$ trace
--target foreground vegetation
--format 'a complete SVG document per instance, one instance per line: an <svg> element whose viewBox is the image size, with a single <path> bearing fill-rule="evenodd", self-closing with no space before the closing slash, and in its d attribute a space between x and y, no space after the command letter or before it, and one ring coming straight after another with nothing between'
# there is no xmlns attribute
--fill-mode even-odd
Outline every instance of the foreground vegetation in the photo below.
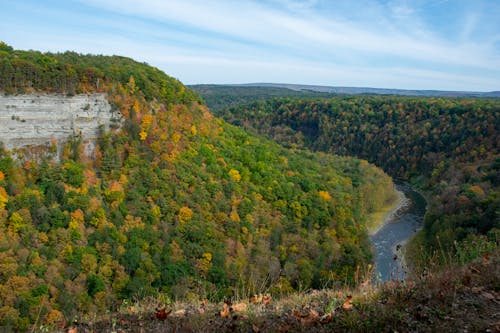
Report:
<svg viewBox="0 0 500 333"><path fill-rule="evenodd" d="M82 332L141 332L145 331L166 332L372 332L495 332L500 330L500 255L497 250L464 266L459 262L451 263L439 271L429 271L426 275L416 276L403 282L389 282L375 287L366 282L356 289L341 288L297 293L278 299L267 299L263 302L257 297L233 301L229 311L225 311L228 301L215 303L202 301L186 303L154 298L132 303L124 303L116 313L73 323L69 328Z"/></svg>
<svg viewBox="0 0 500 333"><path fill-rule="evenodd" d="M3 93L54 93L67 94L107 92L110 103L124 116L121 125L100 135L94 155L86 156L79 137L44 147L27 147L10 152L0 148L0 326L8 330L24 330L38 327L53 328L66 323L118 310L124 303L152 296L178 300L208 299L217 302L225 297L245 297L265 289L275 297L299 290L355 284L366 271L372 257L365 224L368 214L375 211L394 195L392 180L379 169L362 160L284 148L270 141L251 135L212 116L196 94L155 68L121 57L79 55L74 53L44 54L33 51L17 51L0 43L0 82ZM45 156L32 160L31 150L47 149ZM56 157L57 146L62 146L62 153Z"/></svg>

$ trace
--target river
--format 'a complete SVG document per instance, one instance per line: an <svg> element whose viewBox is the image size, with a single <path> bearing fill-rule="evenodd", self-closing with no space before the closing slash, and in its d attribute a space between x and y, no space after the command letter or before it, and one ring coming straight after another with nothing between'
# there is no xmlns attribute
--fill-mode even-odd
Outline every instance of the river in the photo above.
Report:
<svg viewBox="0 0 500 333"><path fill-rule="evenodd" d="M404 263L403 252L405 243L421 228L426 209L426 202L424 198L407 184L396 184L396 189L404 194L404 196L394 211L387 215L385 223L377 232L370 236L374 249L376 274L375 278L380 281L397 280L401 280L405 278L406 274L406 267Z"/></svg>

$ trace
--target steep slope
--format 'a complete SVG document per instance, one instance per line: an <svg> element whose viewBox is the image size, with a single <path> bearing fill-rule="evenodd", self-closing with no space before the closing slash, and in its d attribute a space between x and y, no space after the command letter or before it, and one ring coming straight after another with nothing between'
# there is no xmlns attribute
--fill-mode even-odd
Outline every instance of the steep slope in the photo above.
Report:
<svg viewBox="0 0 500 333"><path fill-rule="evenodd" d="M357 283L372 258L365 226L365 216L393 197L393 184L389 177L366 161L298 150L288 150L271 142L248 134L214 117L193 92L155 68L125 58L73 54L43 54L33 51L16 51L2 43L0 47L0 80L3 93L9 96L14 93L105 94L112 108L122 115L122 127L101 132L97 139L97 148L90 154L85 151L80 136L69 137L57 161L51 154L32 159L26 154L12 155L6 148L0 151L0 326L21 329L40 326L55 327L75 318L88 318L114 309L126 299L139 299L151 295L171 299L197 299L206 297L215 300L234 295L243 296L266 289L278 295L305 288Z"/></svg>
<svg viewBox="0 0 500 333"><path fill-rule="evenodd" d="M119 126L121 115L117 112L113 112L105 94L89 94L73 96L36 94L26 94L24 95L0 95L0 138L7 149L20 149L26 152L37 150L35 148L48 147L52 145L59 146L70 137L81 136L82 142L85 146L88 153L92 153L95 141L101 129L109 130L110 126ZM31 149L22 149L27 146Z"/></svg>
<svg viewBox="0 0 500 333"><path fill-rule="evenodd" d="M436 254L444 260L470 243L477 243L477 250L494 246L499 243L500 215L500 150L500 99L464 99L352 96L312 100L290 99L274 99L226 109L218 114L226 120L266 135L289 146L307 147L317 150L365 158L381 167L394 177L410 180L428 193L431 205L426 218L423 232L414 247L428 250L428 254L431 258ZM417 253L421 255L422 251L418 248Z"/></svg>

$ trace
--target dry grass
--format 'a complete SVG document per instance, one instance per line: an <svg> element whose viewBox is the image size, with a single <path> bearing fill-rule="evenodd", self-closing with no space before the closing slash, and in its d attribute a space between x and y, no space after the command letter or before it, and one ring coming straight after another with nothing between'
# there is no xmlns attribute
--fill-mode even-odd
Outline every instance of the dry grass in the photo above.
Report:
<svg viewBox="0 0 500 333"><path fill-rule="evenodd" d="M84 322L74 326L78 332L300 332L439 332L500 332L500 255L498 251L462 267L450 267L438 273L428 273L416 279L403 282L389 282L376 286L365 284L357 289L315 290L305 293L298 293L264 304L260 298L227 301L227 315L223 315L224 303L211 303L204 301L183 303L179 302L171 303L165 298L149 298L128 304L124 303L117 313L107 315L96 321ZM166 308L170 313L165 320L156 319L155 312L158 306ZM239 306L242 311L235 311Z"/></svg>

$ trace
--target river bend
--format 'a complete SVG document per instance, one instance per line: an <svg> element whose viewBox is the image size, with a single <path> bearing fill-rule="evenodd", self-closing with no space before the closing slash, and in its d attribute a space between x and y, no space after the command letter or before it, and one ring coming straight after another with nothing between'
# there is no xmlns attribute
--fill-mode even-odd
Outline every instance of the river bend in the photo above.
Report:
<svg viewBox="0 0 500 333"><path fill-rule="evenodd" d="M387 216L385 223L377 232L370 237L374 248L374 252L376 273L376 279L381 281L396 280L401 280L405 278L407 270L403 255L404 244L421 228L426 209L426 202L424 198L407 184L396 184L396 189L405 195L397 209Z"/></svg>

